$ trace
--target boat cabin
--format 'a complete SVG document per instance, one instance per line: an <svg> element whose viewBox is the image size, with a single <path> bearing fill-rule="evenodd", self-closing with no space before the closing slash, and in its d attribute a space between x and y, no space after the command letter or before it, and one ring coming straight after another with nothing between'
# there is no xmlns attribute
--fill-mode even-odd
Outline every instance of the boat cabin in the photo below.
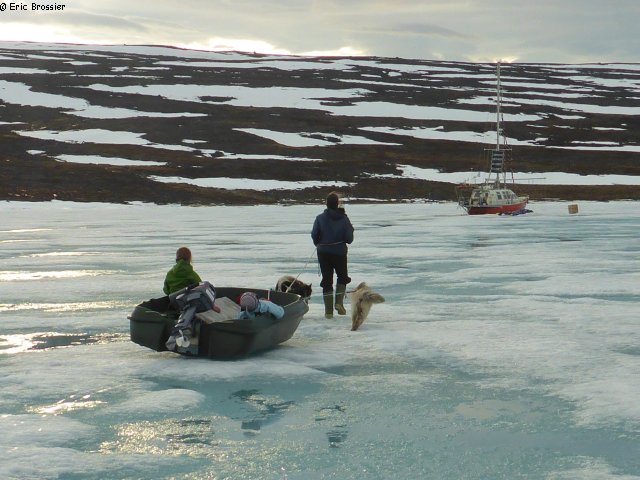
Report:
<svg viewBox="0 0 640 480"><path fill-rule="evenodd" d="M475 206L492 205L507 205L515 203L519 199L514 192L508 189L474 189L471 193L469 200L469 205Z"/></svg>

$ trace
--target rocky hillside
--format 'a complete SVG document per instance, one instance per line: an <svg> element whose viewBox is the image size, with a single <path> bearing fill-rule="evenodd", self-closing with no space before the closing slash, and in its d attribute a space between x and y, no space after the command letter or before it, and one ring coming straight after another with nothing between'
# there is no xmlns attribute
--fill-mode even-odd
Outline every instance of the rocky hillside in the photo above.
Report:
<svg viewBox="0 0 640 480"><path fill-rule="evenodd" d="M381 58L308 58L186 51L160 47L110 47L0 43L0 199L178 203L189 204L233 204L318 202L334 187L355 201L398 201L455 200L454 184L486 168L483 152L495 139L495 65ZM504 64L502 68L504 130L514 151L512 165L517 183L514 189L537 199L640 199L640 137L640 64L583 65ZM554 173L563 171L576 181L554 183ZM634 181L609 182L612 174Z"/></svg>

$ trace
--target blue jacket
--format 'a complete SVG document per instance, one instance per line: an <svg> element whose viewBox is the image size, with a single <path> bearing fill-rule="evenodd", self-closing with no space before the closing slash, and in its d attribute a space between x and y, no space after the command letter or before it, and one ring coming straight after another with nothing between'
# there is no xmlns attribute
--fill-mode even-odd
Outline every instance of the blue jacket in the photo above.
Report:
<svg viewBox="0 0 640 480"><path fill-rule="evenodd" d="M335 209L326 208L323 213L317 216L314 222L311 234L312 239L317 248L318 253L325 253L339 255L346 255L348 250L347 244L351 244L354 238L354 229L343 208Z"/></svg>
<svg viewBox="0 0 640 480"><path fill-rule="evenodd" d="M255 318L256 313L271 313L276 319L280 319L284 317L285 312L283 307L270 301L262 299L258 301L258 306L254 312L248 312L245 310L240 310L238 317L240 319L248 319Z"/></svg>

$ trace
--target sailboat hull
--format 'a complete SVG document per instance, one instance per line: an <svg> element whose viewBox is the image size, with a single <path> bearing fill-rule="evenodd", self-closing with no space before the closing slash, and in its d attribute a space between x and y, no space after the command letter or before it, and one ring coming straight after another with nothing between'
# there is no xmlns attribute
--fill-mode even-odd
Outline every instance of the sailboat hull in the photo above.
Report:
<svg viewBox="0 0 640 480"><path fill-rule="evenodd" d="M527 204L527 200L512 204L502 205L476 205L467 207L467 213L470 215L497 214L509 214L517 212L525 208Z"/></svg>

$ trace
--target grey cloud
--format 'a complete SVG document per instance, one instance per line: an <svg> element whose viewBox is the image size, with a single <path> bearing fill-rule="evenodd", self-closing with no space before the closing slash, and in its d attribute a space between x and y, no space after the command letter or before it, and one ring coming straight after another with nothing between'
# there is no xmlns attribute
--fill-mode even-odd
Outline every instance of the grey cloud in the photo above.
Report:
<svg viewBox="0 0 640 480"><path fill-rule="evenodd" d="M72 13L64 17L64 23L68 26L81 26L86 29L88 27L114 29L121 31L147 31L148 29L144 22L140 22L125 18L109 15L103 15L87 13Z"/></svg>
<svg viewBox="0 0 640 480"><path fill-rule="evenodd" d="M435 25L416 23L404 23L386 27L372 28L371 31L374 31L387 34L406 35L412 35L430 37L440 37L448 39L463 40L467 40L472 37L469 36L448 28Z"/></svg>

